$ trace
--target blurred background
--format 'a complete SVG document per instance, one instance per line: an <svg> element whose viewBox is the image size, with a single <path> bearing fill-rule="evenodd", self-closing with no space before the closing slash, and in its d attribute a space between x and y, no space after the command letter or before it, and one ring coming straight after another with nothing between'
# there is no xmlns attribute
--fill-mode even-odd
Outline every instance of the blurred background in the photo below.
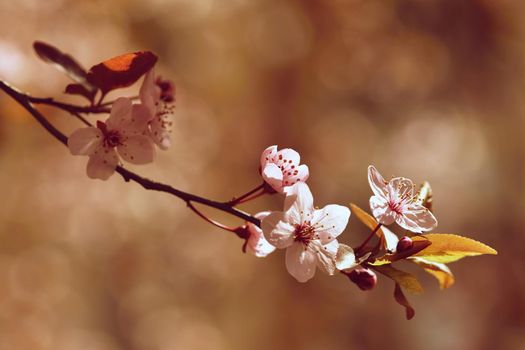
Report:
<svg viewBox="0 0 525 350"><path fill-rule="evenodd" d="M75 56L86 67L125 52L150 49L159 55L158 74L176 81L177 97L172 149L159 153L155 164L133 168L141 174L214 199L227 200L259 185L258 162L261 150L272 144L297 149L311 169L309 183L318 205L355 203L366 209L370 192L366 177L367 165L374 164L385 176L398 175L432 183L439 233L458 233L488 243L499 251L499 255L468 258L451 265L457 283L443 292L429 274L418 272L426 291L423 296L408 296L416 310L415 320L405 321L403 309L392 300L393 284L384 277L373 291L363 292L343 277L318 274L308 284L299 284L285 271L283 250L261 259L241 253L242 240L203 222L174 197L141 189L138 185L125 183L116 175L106 182L86 178L84 157L73 157L6 95L0 92L0 335L0 349L106 350L193 349L525 349L525 247L523 235L525 200L523 131L525 127L525 3L518 0L311 0L175 0L127 1L6 0L0 2L0 77L35 95L83 104L83 100L61 94L69 79L36 58L31 46L34 40L46 41ZM67 134L80 125L67 114L41 106L41 110ZM246 211L281 210L283 197L275 195L241 207ZM354 245L363 240L367 231L354 217L340 240ZM229 225L242 224L233 218L206 211ZM137 94L139 84L110 96Z"/></svg>

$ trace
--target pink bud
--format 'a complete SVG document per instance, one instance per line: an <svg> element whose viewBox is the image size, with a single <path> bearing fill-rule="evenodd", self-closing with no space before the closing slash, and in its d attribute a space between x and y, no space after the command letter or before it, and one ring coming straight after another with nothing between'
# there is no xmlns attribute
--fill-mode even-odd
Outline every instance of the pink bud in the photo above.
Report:
<svg viewBox="0 0 525 350"><path fill-rule="evenodd" d="M404 252L412 248L413 244L413 242L410 237L404 236L398 241L396 249L397 252L400 253Z"/></svg>
<svg viewBox="0 0 525 350"><path fill-rule="evenodd" d="M353 269L350 273L346 273L350 280L356 284L360 289L365 291L373 289L377 283L377 278L376 274L372 271L368 269L362 268L358 268L354 270Z"/></svg>

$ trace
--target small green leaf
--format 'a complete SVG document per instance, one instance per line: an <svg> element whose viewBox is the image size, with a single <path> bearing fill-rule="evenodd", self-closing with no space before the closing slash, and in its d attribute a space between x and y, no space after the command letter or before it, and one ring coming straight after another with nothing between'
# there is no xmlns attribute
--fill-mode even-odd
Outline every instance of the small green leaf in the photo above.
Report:
<svg viewBox="0 0 525 350"><path fill-rule="evenodd" d="M445 234L433 233L412 237L414 242L428 240L433 244L414 255L424 259L430 262L441 263L448 263L453 262L468 256L475 256L485 254L496 255L497 251L490 247L482 243L472 239L452 234Z"/></svg>

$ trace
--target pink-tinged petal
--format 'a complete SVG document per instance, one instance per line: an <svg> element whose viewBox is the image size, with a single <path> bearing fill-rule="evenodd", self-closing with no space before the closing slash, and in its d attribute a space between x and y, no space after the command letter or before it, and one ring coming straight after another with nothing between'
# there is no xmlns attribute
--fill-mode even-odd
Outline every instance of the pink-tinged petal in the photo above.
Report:
<svg viewBox="0 0 525 350"><path fill-rule="evenodd" d="M377 220L380 223L384 225L388 225L392 224L395 220L397 215L394 211L392 211L387 201L384 197L380 196L372 196L370 199L370 207L373 215Z"/></svg>
<svg viewBox="0 0 525 350"><path fill-rule="evenodd" d="M350 246L343 244L339 244L336 256L336 268L339 270L344 270L351 269L357 266L358 264L356 261L354 250Z"/></svg>
<svg viewBox="0 0 525 350"><path fill-rule="evenodd" d="M314 276L316 268L316 260L315 254L310 249L306 249L302 243L298 242L294 242L291 246L287 248L285 261L288 272L299 282L306 282Z"/></svg>
<svg viewBox="0 0 525 350"><path fill-rule="evenodd" d="M135 135L127 138L125 142L117 147L118 152L122 159L130 163L135 164L145 164L150 163L154 160L155 154L155 150L154 146L152 142L148 137L141 135Z"/></svg>
<svg viewBox="0 0 525 350"><path fill-rule="evenodd" d="M265 165L273 159L273 157L277 152L277 146L275 145L273 145L264 150L261 155L260 160L261 169L264 169Z"/></svg>
<svg viewBox="0 0 525 350"><path fill-rule="evenodd" d="M302 182L299 182L287 190L284 207L284 211L286 214L286 219L289 223L300 224L312 220L314 211L313 202L313 197L308 185Z"/></svg>
<svg viewBox="0 0 525 350"><path fill-rule="evenodd" d="M288 170L284 172L284 178L285 182L282 184L285 186L290 186L298 182L306 182L309 176L309 169L307 165L301 165L293 169L288 169Z"/></svg>
<svg viewBox="0 0 525 350"><path fill-rule="evenodd" d="M93 127L88 127L79 129L78 129L71 134L67 141L68 147L72 155L89 155L93 153L97 148L101 146L103 139L103 135L101 130L97 128Z"/></svg>
<svg viewBox="0 0 525 350"><path fill-rule="evenodd" d="M149 121L151 117L148 113L147 109L144 105L140 104L133 104L132 109L130 117L120 125L120 129L122 133L128 136L133 135L143 134L147 130L147 126Z"/></svg>
<svg viewBox="0 0 525 350"><path fill-rule="evenodd" d="M171 122L171 114L162 114L154 117L150 122L150 129L149 133L152 139L158 147L163 150L167 150L171 145L171 139L170 137L172 120Z"/></svg>
<svg viewBox="0 0 525 350"><path fill-rule="evenodd" d="M257 257L264 257L273 252L276 248L269 243L264 237L262 229L261 229L252 223L247 223L248 231L250 235L247 241L246 250L251 253ZM261 212L254 215L257 219L262 220L270 214L270 212Z"/></svg>
<svg viewBox="0 0 525 350"><path fill-rule="evenodd" d="M434 215L426 208L421 205L417 204L413 204L396 219L396 222L402 227L415 233L427 232L437 227L437 221Z"/></svg>
<svg viewBox="0 0 525 350"><path fill-rule="evenodd" d="M109 130L113 130L120 129L123 124L128 123L131 118L132 108L132 102L129 98L119 97L113 104L111 110L110 117L107 119L106 124Z"/></svg>
<svg viewBox="0 0 525 350"><path fill-rule="evenodd" d="M285 221L284 212L273 212L262 220L261 225L264 235L267 241L272 245L278 248L285 248L289 246L293 243L293 234L295 231L295 227L289 223Z"/></svg>
<svg viewBox="0 0 525 350"><path fill-rule="evenodd" d="M94 153L90 155L89 160L87 166L87 174L89 178L96 179L107 180L114 172L118 164L118 157L114 148L100 147Z"/></svg>
<svg viewBox="0 0 525 350"><path fill-rule="evenodd" d="M387 183L382 176L372 164L368 168L368 180L371 188L373 192L376 196L379 196L386 197L388 193L387 187Z"/></svg>
<svg viewBox="0 0 525 350"><path fill-rule="evenodd" d="M348 223L351 212L347 207L339 205L326 205L323 209L314 211L313 218L311 223L315 228L315 233L314 238L320 240L322 244L327 244L333 240L343 232Z"/></svg>
<svg viewBox="0 0 525 350"><path fill-rule="evenodd" d="M391 179L388 185L388 189L391 194L391 198L397 202L399 201L410 200L414 197L414 187L413 182L409 179L401 177Z"/></svg>
<svg viewBox="0 0 525 350"><path fill-rule="evenodd" d="M156 103L160 100L160 96L161 92L159 87L155 83L155 76L154 71L152 68L145 76L139 92L139 96L141 101L146 107L151 115L156 115Z"/></svg>
<svg viewBox="0 0 525 350"><path fill-rule="evenodd" d="M274 190L278 192L282 192L282 182L283 176L282 172L278 167L277 165L272 163L268 163L262 170L262 174L263 180L271 186Z"/></svg>
<svg viewBox="0 0 525 350"><path fill-rule="evenodd" d="M333 275L336 270L336 260L339 244L337 240L332 240L329 244L322 245L320 241L313 240L315 241L310 242L310 246L315 253L317 260L317 265L321 270L330 275Z"/></svg>
<svg viewBox="0 0 525 350"><path fill-rule="evenodd" d="M300 156L298 152L292 149L288 148L280 150L276 153L275 159L278 165L283 165L288 168L292 165L298 166L300 162Z"/></svg>

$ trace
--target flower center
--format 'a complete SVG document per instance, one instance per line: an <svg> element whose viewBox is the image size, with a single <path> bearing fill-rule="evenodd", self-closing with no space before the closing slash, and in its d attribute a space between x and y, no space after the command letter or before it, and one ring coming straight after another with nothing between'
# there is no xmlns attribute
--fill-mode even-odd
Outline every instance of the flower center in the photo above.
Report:
<svg viewBox="0 0 525 350"><path fill-rule="evenodd" d="M305 221L303 224L299 224L295 225L294 240L302 243L307 246L312 239L315 231L315 227L311 225L309 221Z"/></svg>
<svg viewBox="0 0 525 350"><path fill-rule="evenodd" d="M122 145L122 137L119 133L118 131L113 130L106 132L104 139L104 145L108 147L115 147L121 145Z"/></svg>

